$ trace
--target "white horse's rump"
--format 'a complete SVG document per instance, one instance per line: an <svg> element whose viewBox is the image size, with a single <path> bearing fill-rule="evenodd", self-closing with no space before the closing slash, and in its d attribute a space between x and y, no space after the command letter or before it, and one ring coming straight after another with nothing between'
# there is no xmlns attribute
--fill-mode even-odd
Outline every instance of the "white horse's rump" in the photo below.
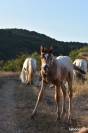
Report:
<svg viewBox="0 0 88 133"><path fill-rule="evenodd" d="M83 59L77 59L72 63L75 64L77 66L86 73L87 73L87 61Z"/></svg>
<svg viewBox="0 0 88 133"><path fill-rule="evenodd" d="M36 71L37 65L36 60L31 58L27 58L24 62L23 65L22 72L21 70L20 78L22 82L23 83L27 83L25 84L31 83L32 80Z"/></svg>
<svg viewBox="0 0 88 133"><path fill-rule="evenodd" d="M77 71L74 70L74 72L75 78L84 79L86 79L87 67L87 61L83 59L77 59L72 63L74 64L78 67L83 71L85 72L85 74L81 74Z"/></svg>

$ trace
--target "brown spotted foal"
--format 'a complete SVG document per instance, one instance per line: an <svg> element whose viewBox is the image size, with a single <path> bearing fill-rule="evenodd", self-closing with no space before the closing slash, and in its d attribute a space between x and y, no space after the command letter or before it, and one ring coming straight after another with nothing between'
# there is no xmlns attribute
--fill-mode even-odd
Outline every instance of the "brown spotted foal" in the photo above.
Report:
<svg viewBox="0 0 88 133"><path fill-rule="evenodd" d="M41 71L42 81L41 88L39 92L37 101L34 109L32 113L32 118L33 118L36 112L37 107L39 102L41 101L43 94L44 88L46 83L50 83L54 84L55 88L55 99L57 107L57 119L61 119L59 118L64 115L66 113L65 104L66 98L65 100L66 96L66 88L64 84L66 82L68 82L69 102L68 115L68 119L71 119L71 110L72 106L71 108L72 94L72 85L73 73L73 69L72 64L71 67L72 67L71 70L69 66L65 66L64 64L59 62L58 59L55 58L52 53L52 48L46 50L45 48L41 47ZM60 89L62 90L63 94L64 101L63 102L62 111L60 114L60 106L59 108L60 102Z"/></svg>

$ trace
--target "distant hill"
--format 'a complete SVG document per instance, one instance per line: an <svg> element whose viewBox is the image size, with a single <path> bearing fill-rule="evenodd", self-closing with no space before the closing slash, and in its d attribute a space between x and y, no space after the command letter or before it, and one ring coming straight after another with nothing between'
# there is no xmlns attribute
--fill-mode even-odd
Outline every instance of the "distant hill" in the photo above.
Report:
<svg viewBox="0 0 88 133"><path fill-rule="evenodd" d="M87 43L73 42L68 42L58 41L54 39L43 34L38 33L34 31L30 31L22 29L0 29L0 60L6 60L16 58L16 56L22 53L28 53L30 54L34 52L38 52L39 54L40 50L40 46L42 45L47 47L52 46L53 46L54 50L54 53L57 55L68 55L70 51L75 50L73 49L78 49L85 46L88 46L88 44Z"/></svg>

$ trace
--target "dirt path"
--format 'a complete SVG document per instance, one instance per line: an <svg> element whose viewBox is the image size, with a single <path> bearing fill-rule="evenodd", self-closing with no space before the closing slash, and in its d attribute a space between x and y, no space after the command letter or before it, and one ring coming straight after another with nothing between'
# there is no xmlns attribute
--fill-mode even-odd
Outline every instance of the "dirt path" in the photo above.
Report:
<svg viewBox="0 0 88 133"><path fill-rule="evenodd" d="M39 88L32 86L26 86L21 84L17 77L9 77L5 76L7 77L0 77L0 133L69 133L69 127L78 128L76 127L88 126L88 95L79 97L76 97L74 100L74 107L73 112L74 116L74 120L72 125L66 125L60 122L56 122L55 119L56 116L55 111L56 109L54 101L52 97L52 94L51 96L49 95L45 97L45 102L42 103L44 104L40 104L38 108L38 112L36 117L35 120L31 120L30 117L32 111L34 107L36 99L36 96L39 90ZM72 130L71 133L73 133Z"/></svg>
<svg viewBox="0 0 88 133"><path fill-rule="evenodd" d="M4 79L0 79L2 83L0 89L0 133L7 132L9 132L10 133L14 131L15 126L14 111L16 105L15 104L15 99L14 94L16 86L16 84L14 80Z"/></svg>

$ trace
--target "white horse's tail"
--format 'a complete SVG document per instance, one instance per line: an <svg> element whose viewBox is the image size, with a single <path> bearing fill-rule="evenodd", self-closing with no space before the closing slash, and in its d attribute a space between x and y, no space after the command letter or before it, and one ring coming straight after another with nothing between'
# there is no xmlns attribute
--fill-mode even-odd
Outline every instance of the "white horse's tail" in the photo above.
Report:
<svg viewBox="0 0 88 133"><path fill-rule="evenodd" d="M36 71L36 60L31 58L27 58L24 63L23 66L20 76L20 78L22 82L22 83L26 83L26 84L30 83L30 85L33 79L34 75L34 74Z"/></svg>
<svg viewBox="0 0 88 133"><path fill-rule="evenodd" d="M31 85L33 78L33 72L34 74L33 67L33 63L32 59L30 59L28 69L28 80Z"/></svg>
<svg viewBox="0 0 88 133"><path fill-rule="evenodd" d="M26 81L25 70L22 69L20 76L20 79L22 83L26 83Z"/></svg>
<svg viewBox="0 0 88 133"><path fill-rule="evenodd" d="M27 73L28 63L29 58L28 60L28 57L24 62L22 70L20 75L20 79L22 83L26 83L27 85L28 80L27 76L28 77Z"/></svg>

